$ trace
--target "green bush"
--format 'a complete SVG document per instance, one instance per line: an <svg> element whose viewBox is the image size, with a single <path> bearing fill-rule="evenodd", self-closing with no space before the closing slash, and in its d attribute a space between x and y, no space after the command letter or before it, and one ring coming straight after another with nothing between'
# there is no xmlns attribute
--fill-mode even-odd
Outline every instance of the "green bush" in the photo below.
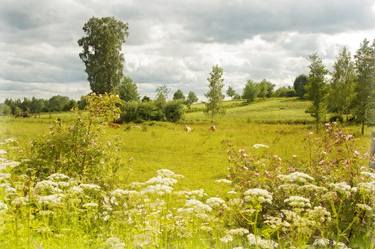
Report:
<svg viewBox="0 0 375 249"><path fill-rule="evenodd" d="M183 114L183 104L179 101L174 101L168 102L162 106L153 101L147 102L131 102L126 104L124 108L120 118L120 122L133 122L156 121L165 121L176 122L182 118Z"/></svg>
<svg viewBox="0 0 375 249"><path fill-rule="evenodd" d="M183 105L181 101L172 101L165 104L164 111L166 120L172 122L176 122L180 120L183 117L184 111Z"/></svg>

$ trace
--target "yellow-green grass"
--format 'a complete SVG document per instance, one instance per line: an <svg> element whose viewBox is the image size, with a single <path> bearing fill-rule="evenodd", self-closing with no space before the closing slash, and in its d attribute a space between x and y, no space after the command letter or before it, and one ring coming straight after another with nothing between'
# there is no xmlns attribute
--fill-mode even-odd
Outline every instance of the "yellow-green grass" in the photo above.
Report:
<svg viewBox="0 0 375 249"><path fill-rule="evenodd" d="M129 158L133 158L130 171L128 166L121 169L119 173L123 179L130 181L146 180L154 175L156 170L162 168L167 168L185 176L179 187L203 188L211 195L225 190L215 183L216 179L223 178L227 173L228 164L226 151L228 142L239 148L243 148L255 153L263 153L252 148L252 144L259 143L270 145L267 153L278 155L285 159L291 159L292 155L307 157L307 145L305 140L309 131L314 131L312 124L288 124L284 122L307 121L313 120L304 112L309 102L292 99L271 99L269 100L260 100L249 105L236 106L226 110L226 115L220 116L215 119L217 129L214 133L209 130L211 119L201 112L186 113L185 120L181 123L177 124L161 122L156 122L141 124L125 124L116 129L109 127L105 129L105 139L118 141L123 161L126 165ZM20 118L4 117L0 119L1 134L0 138L13 137L17 138L21 144L28 144L33 138L48 133L48 128L57 118L61 118L64 122L68 122L75 117L70 113L60 113L51 115L45 115L35 118ZM358 139L358 148L364 153L367 149L369 144L368 134ZM184 129L185 122L194 129L191 133L187 133ZM358 136L359 127L352 126L347 128L352 131ZM303 168L303 164L295 166Z"/></svg>

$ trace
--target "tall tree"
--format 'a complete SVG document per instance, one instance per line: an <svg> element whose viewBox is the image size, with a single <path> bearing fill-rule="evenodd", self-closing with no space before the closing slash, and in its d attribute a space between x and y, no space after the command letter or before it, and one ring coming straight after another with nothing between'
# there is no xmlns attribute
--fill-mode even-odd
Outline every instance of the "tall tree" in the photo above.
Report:
<svg viewBox="0 0 375 249"><path fill-rule="evenodd" d="M365 124L369 121L369 117L371 105L371 100L374 96L375 80L375 40L372 46L366 38L361 44L355 56L355 66L357 74L357 84L355 89L354 110L355 119L361 123L361 131L362 135L364 134Z"/></svg>
<svg viewBox="0 0 375 249"><path fill-rule="evenodd" d="M297 96L302 99L303 97L304 99L305 92L306 94L305 87L308 81L308 77L306 75L302 74L298 76L297 76L293 84L293 87Z"/></svg>
<svg viewBox="0 0 375 249"><path fill-rule="evenodd" d="M212 67L212 70L210 74L210 77L207 79L209 83L209 90L205 95L207 98L207 100L205 112L212 116L211 117L212 121L217 114L223 113L222 105L221 105L224 98L224 96L222 92L222 90L224 86L223 72L223 68L222 68L217 65L216 65Z"/></svg>
<svg viewBox="0 0 375 249"><path fill-rule="evenodd" d="M130 77L124 76L119 86L119 97L126 102L135 101L139 101L140 97L138 91L137 86Z"/></svg>
<svg viewBox="0 0 375 249"><path fill-rule="evenodd" d="M174 93L173 98L173 100L178 100L185 101L185 96L181 90L179 89Z"/></svg>
<svg viewBox="0 0 375 249"><path fill-rule="evenodd" d="M328 72L328 71L322 61L317 54L312 54L309 58L310 62L309 69L308 81L306 89L308 97L312 102L311 106L307 110L311 115L311 116L315 118L316 124L316 128L318 131L320 122L324 121L326 113L327 106L326 102L327 88L326 80L325 78Z"/></svg>
<svg viewBox="0 0 375 249"><path fill-rule="evenodd" d="M123 64L124 60L123 53L121 53L122 45L125 41L128 34L128 25L125 23L112 17L104 17L102 18L92 17L84 24L83 31L85 32L85 36L78 40L78 44L84 49L79 55L86 67L86 72L88 75L88 79L92 91L99 94L115 92L123 76Z"/></svg>
<svg viewBox="0 0 375 249"><path fill-rule="evenodd" d="M252 80L248 80L244 89L243 88L243 93L242 98L246 100L247 103L250 103L254 101L258 95L259 93L259 89L258 84L257 84L253 81Z"/></svg>
<svg viewBox="0 0 375 249"><path fill-rule="evenodd" d="M164 106L167 100L170 89L168 89L166 85L165 85L158 87L156 90L156 98L155 100L157 105L160 107Z"/></svg>
<svg viewBox="0 0 375 249"><path fill-rule="evenodd" d="M259 89L258 97L265 98L270 98L272 96L275 85L265 79L263 79L259 84L258 82L257 86Z"/></svg>
<svg viewBox="0 0 375 249"><path fill-rule="evenodd" d="M329 111L334 112L340 115L349 115L350 111L355 95L355 85L356 77L354 65L350 53L345 46L341 51L333 67L332 77L332 81L330 85L329 93L328 98L328 107Z"/></svg>
<svg viewBox="0 0 375 249"><path fill-rule="evenodd" d="M195 93L191 91L189 91L186 101L187 102L185 102L189 109L190 109L192 104L198 101L198 99Z"/></svg>
<svg viewBox="0 0 375 249"><path fill-rule="evenodd" d="M235 95L236 97L236 92L230 85L227 89L226 93L228 97L231 97L229 98L234 99Z"/></svg>

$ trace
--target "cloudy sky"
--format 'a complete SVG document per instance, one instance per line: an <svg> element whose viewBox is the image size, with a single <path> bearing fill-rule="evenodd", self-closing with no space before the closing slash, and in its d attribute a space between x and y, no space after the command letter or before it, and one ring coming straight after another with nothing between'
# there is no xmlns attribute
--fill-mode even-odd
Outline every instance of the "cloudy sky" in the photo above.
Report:
<svg viewBox="0 0 375 249"><path fill-rule="evenodd" d="M83 36L82 25L92 16L114 16L129 24L129 37L124 45L125 61L124 72L135 80L142 95L152 96L157 86L165 84L173 91L179 88L185 91L192 90L203 96L207 88L207 78L212 66L218 64L224 68L225 84L240 90L248 79L260 80L265 78L280 86L292 83L296 75L306 72L307 56L316 51L328 66L332 65L333 60L342 46L347 46L354 53L362 39L375 39L375 0L206 0L176 1L116 0L0 0L0 101L7 97L20 97L27 96L48 97L59 94L76 98L90 91L83 65L78 56L80 49L76 41Z"/></svg>

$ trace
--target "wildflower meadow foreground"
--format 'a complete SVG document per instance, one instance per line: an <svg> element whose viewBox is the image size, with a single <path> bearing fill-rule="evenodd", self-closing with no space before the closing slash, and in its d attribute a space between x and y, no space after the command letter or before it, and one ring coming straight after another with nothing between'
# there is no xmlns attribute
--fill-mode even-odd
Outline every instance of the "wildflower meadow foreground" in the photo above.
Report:
<svg viewBox="0 0 375 249"><path fill-rule="evenodd" d="M29 159L18 162L6 159L7 149L1 149L0 180L0 248L105 248L109 249L138 248L339 248L374 248L375 218L374 214L375 194L375 172L366 166L366 155L362 155L352 147L353 136L346 134L334 125L327 125L325 133L321 138L308 135L316 145L312 150L312 157L302 170L297 170L298 161L287 162L275 155L250 155L245 150L228 147L229 165L227 179L216 179L216 184L230 186L231 190L222 196L208 196L203 189L185 190L178 189L178 182L183 176L166 169L156 170L156 176L144 182L133 182L120 186L77 176L68 175L67 170L61 167L63 172L53 172L49 175L37 174L30 168L22 169L23 165L31 165ZM17 142L11 139L2 142L2 147L10 149L17 148Z"/></svg>

